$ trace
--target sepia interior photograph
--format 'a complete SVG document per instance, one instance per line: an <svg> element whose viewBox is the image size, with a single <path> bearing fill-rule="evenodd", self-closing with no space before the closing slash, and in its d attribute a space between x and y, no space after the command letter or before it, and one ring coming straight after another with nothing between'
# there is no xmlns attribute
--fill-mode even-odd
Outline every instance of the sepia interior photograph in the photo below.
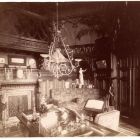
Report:
<svg viewBox="0 0 140 140"><path fill-rule="evenodd" d="M140 1L71 1L41 2L0 2L0 137L103 137L136 136L140 136Z"/></svg>

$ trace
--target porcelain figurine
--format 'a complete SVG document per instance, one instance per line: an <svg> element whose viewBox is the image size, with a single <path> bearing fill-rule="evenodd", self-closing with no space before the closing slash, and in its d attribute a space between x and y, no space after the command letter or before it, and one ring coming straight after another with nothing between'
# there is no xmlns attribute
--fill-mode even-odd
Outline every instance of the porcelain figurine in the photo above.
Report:
<svg viewBox="0 0 140 140"><path fill-rule="evenodd" d="M82 68L80 68L79 73L79 89L80 87L81 89L84 84L84 78L83 73L87 70L83 70Z"/></svg>

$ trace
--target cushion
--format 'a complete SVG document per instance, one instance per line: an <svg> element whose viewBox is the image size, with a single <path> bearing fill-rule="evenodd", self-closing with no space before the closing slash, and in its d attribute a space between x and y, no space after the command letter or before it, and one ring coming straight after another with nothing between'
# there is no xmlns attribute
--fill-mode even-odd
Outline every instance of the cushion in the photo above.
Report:
<svg viewBox="0 0 140 140"><path fill-rule="evenodd" d="M85 110L98 111L102 111L103 109L104 101L92 99L88 99L84 107Z"/></svg>

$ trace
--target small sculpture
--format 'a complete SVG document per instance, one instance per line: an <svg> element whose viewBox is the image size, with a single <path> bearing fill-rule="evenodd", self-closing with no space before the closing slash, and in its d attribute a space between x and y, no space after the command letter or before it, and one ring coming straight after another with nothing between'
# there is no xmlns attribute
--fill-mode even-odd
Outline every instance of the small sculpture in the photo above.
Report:
<svg viewBox="0 0 140 140"><path fill-rule="evenodd" d="M83 88L81 87L84 86L84 79L83 72L87 71L85 70L84 70L81 68L80 67L79 74L79 88Z"/></svg>
<svg viewBox="0 0 140 140"><path fill-rule="evenodd" d="M115 103L114 92L113 84L114 83L110 84L109 90L105 97L105 111L109 111L110 110L110 106L111 106L115 107Z"/></svg>

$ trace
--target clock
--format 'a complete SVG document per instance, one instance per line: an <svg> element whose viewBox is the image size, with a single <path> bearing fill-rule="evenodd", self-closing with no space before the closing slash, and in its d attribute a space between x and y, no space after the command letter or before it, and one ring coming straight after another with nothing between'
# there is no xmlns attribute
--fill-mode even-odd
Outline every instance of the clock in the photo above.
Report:
<svg viewBox="0 0 140 140"><path fill-rule="evenodd" d="M28 65L32 68L36 68L36 63L35 59L31 58L30 58L28 63L30 64Z"/></svg>

